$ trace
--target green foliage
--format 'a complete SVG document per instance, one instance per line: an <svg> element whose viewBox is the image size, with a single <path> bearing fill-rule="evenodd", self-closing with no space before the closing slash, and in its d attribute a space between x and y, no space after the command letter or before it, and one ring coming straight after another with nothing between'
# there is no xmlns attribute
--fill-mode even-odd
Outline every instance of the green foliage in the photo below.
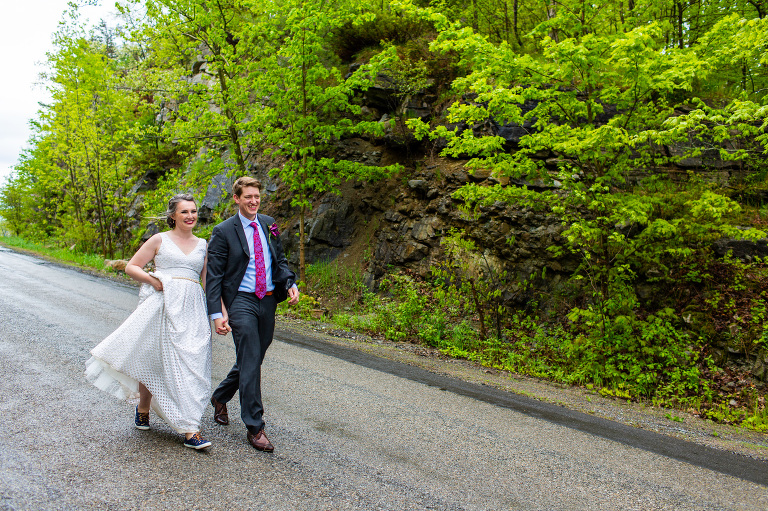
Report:
<svg viewBox="0 0 768 511"><path fill-rule="evenodd" d="M761 81L763 46L750 36L732 40L743 30L763 31L764 21L731 18L695 34L706 44L689 49L680 37L669 47L671 19L619 29L596 24L605 15L582 4L559 10L530 32L541 37L539 53L521 54L457 23L443 22L431 50L456 53L469 73L454 80L454 91L462 96L448 110L447 121L460 126L500 125L529 126L516 151L509 151L494 131L454 128L413 119L409 123L418 138L445 139L444 157L470 158L467 169L489 171L494 177L549 184L553 191L542 192L526 187L468 185L454 194L471 208L500 202L548 211L562 218L562 243L550 248L556 256L577 255L581 263L571 279L576 292L560 347L547 354L555 358L551 367L540 365L541 353L530 367L526 357L494 358L495 348L473 356L494 366L577 382L595 382L617 396L643 396L665 401L689 402L689 396L707 396L711 393L701 371L709 364L703 354L715 333L680 320L674 302L663 292L679 286L684 266L691 277L707 273L692 269L711 256L707 247L720 238L756 239L765 237L765 231L735 228L741 207L713 184L690 174L687 181L674 180L666 171L672 164L703 156L714 149L724 160L753 161L764 155L765 108L762 101L735 100L718 109L695 97L702 84L735 62L754 80ZM757 339L755 327L762 333L762 309L755 300L737 307L734 301L725 303L728 312L747 310L755 328L744 328L746 338ZM637 289L654 285L657 296L640 299ZM427 18L436 16L432 11L405 6ZM669 155L658 150L663 144L677 148ZM722 286L738 284L734 274ZM687 114L671 115L682 104ZM647 177L638 179L638 169L643 169ZM752 94L742 82L744 96Z"/></svg>
<svg viewBox="0 0 768 511"><path fill-rule="evenodd" d="M331 37L331 44L338 56L344 60L348 60L366 50L371 49L378 49L383 42L391 44L402 45L422 37L433 29L428 22L416 16L405 16L384 7L387 5L376 2L361 2L355 12L343 16L340 23Z"/></svg>
<svg viewBox="0 0 768 511"><path fill-rule="evenodd" d="M349 312L334 314L334 321L341 326L359 330L382 336L393 341L420 342L428 346L447 349L472 350L477 346L477 333L467 320L457 319L456 301L449 303L436 300L435 287L424 282L420 282L405 274L391 274L381 281L381 294L377 295L364 290L357 307Z"/></svg>
<svg viewBox="0 0 768 511"><path fill-rule="evenodd" d="M683 319L691 328L706 332L710 337L721 339L733 350L748 355L754 355L768 348L766 341L766 327L765 286L768 281L768 267L761 261L749 264L727 257L722 260L691 261L680 269L677 278L675 293L679 298L677 304Z"/></svg>
<svg viewBox="0 0 768 511"><path fill-rule="evenodd" d="M363 284L362 270L358 265L342 263L338 259L330 261L321 261L308 265L306 275L308 281L299 283L301 294L299 304L295 307L283 307L284 314L294 315L304 319L312 320L324 316L330 311L349 310L357 308L357 304L365 302L367 291ZM333 320L339 322L338 317Z"/></svg>
<svg viewBox="0 0 768 511"><path fill-rule="evenodd" d="M52 246L40 243L32 242L25 239L14 236L0 236L0 243L12 247L33 252L42 256L52 258L57 261L63 261L81 267L104 270L104 260L100 255L96 254L83 253L71 248L65 248Z"/></svg>
<svg viewBox="0 0 768 511"><path fill-rule="evenodd" d="M4 216L15 233L34 239L55 237L68 246L73 245L85 252L97 251L111 258L127 241L127 217L133 198L128 194L136 178L130 171L131 161L142 149L143 142L136 138L141 129L140 120L147 105L139 95L119 88L121 62L114 50L79 30L76 6L70 3L69 23L63 24L54 37L55 50L48 55L48 87L53 101L41 109L38 121L33 123L34 131L32 147L23 154L15 172L4 188ZM20 211L27 218L26 226L18 222Z"/></svg>
<svg viewBox="0 0 768 511"><path fill-rule="evenodd" d="M40 225L35 220L28 217L28 213L34 210L34 202L26 191L30 189L29 176L11 176L0 188L0 216L4 221L4 227L13 235L17 237L23 233L32 238L37 238L34 235L30 236L31 232L30 227Z"/></svg>
<svg viewBox="0 0 768 511"><path fill-rule="evenodd" d="M166 107L162 125L158 126L163 136L189 145L189 151L195 151L206 142L223 145L228 156L228 169L233 174L242 175L246 173L245 158L245 143L240 132L247 123L250 101L242 70L247 61L260 48L251 41L239 39L247 11L243 2L237 1L212 2L208 0L153 0L145 2L127 0L120 8L126 17L145 15L143 23L137 23L132 31L132 38L147 44L148 53L141 64L142 79L155 90L155 100ZM186 66L192 63L200 73L195 79L189 79ZM256 19L262 13L252 12Z"/></svg>
<svg viewBox="0 0 768 511"><path fill-rule="evenodd" d="M487 256L478 254L475 243L454 230L440 240L446 251L446 261L433 269L433 275L440 284L439 288L435 291L435 298L441 303L449 306L454 315L466 314L477 317L480 339L484 341L489 337L488 330L495 332L495 339L502 339L502 323L506 321L506 308L502 300L502 291L510 287L506 271L502 269L498 261L491 262Z"/></svg>
<svg viewBox="0 0 768 511"><path fill-rule="evenodd" d="M595 319L586 314L575 323L549 326L539 318L511 310L504 318L503 340L496 337L483 338L478 331L477 315L472 321L472 305L462 298L462 293L437 279L435 284L421 282L403 274L390 274L382 281L381 295L364 292L355 310L333 314L333 321L340 326L367 332L394 341L417 342L436 348L451 356L464 358L498 369L571 384L599 386L601 394L622 399L646 399L657 404L693 407L705 413L714 396L700 368L711 363L702 358L703 341L676 327L674 310L667 310L642 318L620 318L612 324L607 336L590 336Z"/></svg>
<svg viewBox="0 0 768 511"><path fill-rule="evenodd" d="M678 416L672 415L671 413L667 413L666 415L665 413L665 417L672 421L677 422L684 422L684 420Z"/></svg>
<svg viewBox="0 0 768 511"><path fill-rule="evenodd" d="M356 265L344 265L338 259L330 261L320 261L307 266L307 287L319 296L325 297L328 302L334 301L339 304L345 304L360 297L364 288L363 284L362 269Z"/></svg>

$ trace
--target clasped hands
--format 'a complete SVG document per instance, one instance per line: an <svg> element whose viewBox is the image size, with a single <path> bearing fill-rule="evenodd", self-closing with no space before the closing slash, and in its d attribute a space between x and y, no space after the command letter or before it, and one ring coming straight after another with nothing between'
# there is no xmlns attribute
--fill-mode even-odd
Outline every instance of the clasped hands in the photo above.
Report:
<svg viewBox="0 0 768 511"><path fill-rule="evenodd" d="M228 316L225 315L219 318L214 319L214 327L217 334L221 335L225 335L232 330L228 323Z"/></svg>

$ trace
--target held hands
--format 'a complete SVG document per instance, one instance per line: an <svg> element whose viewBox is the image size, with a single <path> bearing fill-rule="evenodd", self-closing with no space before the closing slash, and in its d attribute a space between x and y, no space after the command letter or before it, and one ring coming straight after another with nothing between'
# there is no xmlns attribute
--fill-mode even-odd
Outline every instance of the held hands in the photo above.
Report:
<svg viewBox="0 0 768 511"><path fill-rule="evenodd" d="M214 319L214 329L218 335L226 335L233 330L232 329L229 324L229 318L225 308L222 302L222 317ZM289 304L294 305L298 303L300 294L297 287L293 286L288 290Z"/></svg>
<svg viewBox="0 0 768 511"><path fill-rule="evenodd" d="M228 316L222 316L224 317L214 319L214 326L215 330L218 335L225 335L232 330L228 323Z"/></svg>
<svg viewBox="0 0 768 511"><path fill-rule="evenodd" d="M222 317L214 319L214 329L218 335L226 335L232 330L228 323L229 319L227 310L222 298L221 303L221 309Z"/></svg>

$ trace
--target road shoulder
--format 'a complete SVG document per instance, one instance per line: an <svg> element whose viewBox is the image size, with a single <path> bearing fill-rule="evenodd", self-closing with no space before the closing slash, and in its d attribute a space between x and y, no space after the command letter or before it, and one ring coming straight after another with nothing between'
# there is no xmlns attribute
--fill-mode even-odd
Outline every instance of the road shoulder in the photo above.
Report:
<svg viewBox="0 0 768 511"><path fill-rule="evenodd" d="M684 411L649 406L639 403L604 397L595 391L584 388L568 386L483 367L470 361L454 359L443 355L437 350L419 345L378 340L362 334L340 330L333 325L320 322L309 322L283 316L279 316L276 334L277 338L294 336L313 337L323 342L354 349L385 359L420 368L435 374L520 395L618 423L719 450L740 454L757 460L768 461L768 435L729 425L705 420Z"/></svg>

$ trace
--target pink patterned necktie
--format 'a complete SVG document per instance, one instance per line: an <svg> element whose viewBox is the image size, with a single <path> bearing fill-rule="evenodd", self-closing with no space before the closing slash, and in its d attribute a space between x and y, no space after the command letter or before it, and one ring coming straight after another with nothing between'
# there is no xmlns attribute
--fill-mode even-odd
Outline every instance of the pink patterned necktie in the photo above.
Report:
<svg viewBox="0 0 768 511"><path fill-rule="evenodd" d="M253 237L255 268L255 294L259 299L263 299L267 293L266 285L265 264L264 256L261 242L257 222L251 222L250 225L254 230Z"/></svg>

